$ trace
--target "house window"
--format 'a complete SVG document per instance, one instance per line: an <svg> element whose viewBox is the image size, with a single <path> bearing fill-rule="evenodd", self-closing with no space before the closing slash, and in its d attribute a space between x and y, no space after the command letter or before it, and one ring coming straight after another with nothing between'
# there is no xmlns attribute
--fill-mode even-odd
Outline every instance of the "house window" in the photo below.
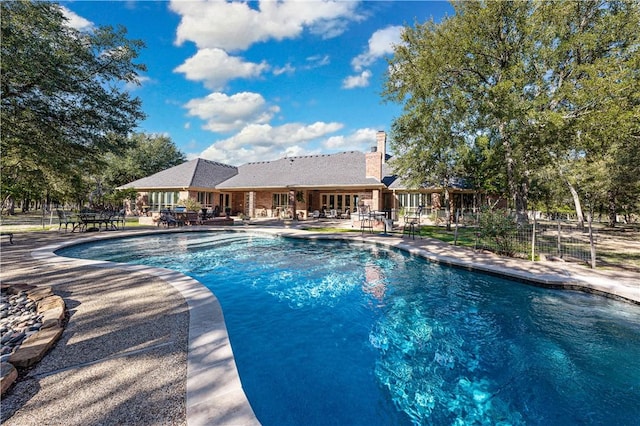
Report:
<svg viewBox="0 0 640 426"><path fill-rule="evenodd" d="M420 206L431 206L431 193L426 194L420 193L402 193L398 195L399 208L403 208L407 211L412 211L416 210Z"/></svg>
<svg viewBox="0 0 640 426"><path fill-rule="evenodd" d="M326 194L321 194L321 208L328 209L336 209L342 212L348 209L352 212L357 212L358 194L350 194L338 193L330 194L324 193Z"/></svg>
<svg viewBox="0 0 640 426"><path fill-rule="evenodd" d="M154 191L149 193L149 204L151 211L158 211L166 209L172 209L178 204L179 198L179 192L175 191Z"/></svg>
<svg viewBox="0 0 640 426"><path fill-rule="evenodd" d="M272 202L273 208L275 208L289 205L289 194L287 193L274 193L272 198Z"/></svg>
<svg viewBox="0 0 640 426"><path fill-rule="evenodd" d="M208 207L208 208L212 207L213 197L213 193L209 192L198 192L197 195L197 201L204 207Z"/></svg>
<svg viewBox="0 0 640 426"><path fill-rule="evenodd" d="M224 209L228 207L231 207L230 202L230 195L228 194L219 194L219 207L222 209Z"/></svg>

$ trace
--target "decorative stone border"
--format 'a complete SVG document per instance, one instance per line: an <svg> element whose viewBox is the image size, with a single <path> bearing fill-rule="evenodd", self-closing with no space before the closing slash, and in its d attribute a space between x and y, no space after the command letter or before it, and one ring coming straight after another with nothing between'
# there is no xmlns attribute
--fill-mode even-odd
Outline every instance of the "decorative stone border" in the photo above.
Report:
<svg viewBox="0 0 640 426"><path fill-rule="evenodd" d="M18 294L24 291L28 299L36 303L36 313L42 315L42 324L39 330L25 339L10 356L7 362L0 363L1 374L0 381L1 395L15 382L18 376L17 368L27 368L39 362L60 337L63 331L63 323L66 307L63 299L53 293L51 287L43 287L21 284L8 285L2 284L1 291L8 294Z"/></svg>

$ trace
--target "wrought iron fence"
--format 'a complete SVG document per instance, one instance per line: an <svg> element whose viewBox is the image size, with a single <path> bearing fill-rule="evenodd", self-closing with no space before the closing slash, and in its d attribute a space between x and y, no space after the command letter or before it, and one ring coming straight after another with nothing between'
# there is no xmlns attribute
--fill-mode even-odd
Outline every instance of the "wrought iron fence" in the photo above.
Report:
<svg viewBox="0 0 640 426"><path fill-rule="evenodd" d="M487 237L483 238L478 236L477 248L484 248L494 251L504 251L505 247L510 250L512 255L517 255L533 259L550 258L557 258L569 261L591 263L591 249L588 228L580 229L573 224L560 222L555 223L540 223L534 222L527 225L519 225L514 233L506 237L509 241L500 241L495 238ZM593 233L594 243L597 244L597 234Z"/></svg>

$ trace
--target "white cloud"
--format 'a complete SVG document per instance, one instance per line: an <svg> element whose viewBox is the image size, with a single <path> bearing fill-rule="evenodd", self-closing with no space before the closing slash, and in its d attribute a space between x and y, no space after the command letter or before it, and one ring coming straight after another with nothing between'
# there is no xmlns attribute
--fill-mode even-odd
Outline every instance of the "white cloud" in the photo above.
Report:
<svg viewBox="0 0 640 426"><path fill-rule="evenodd" d="M226 132L240 129L247 126L250 123L268 123L274 115L279 111L279 107L275 106L269 106L265 100L260 94L248 92L242 92L230 96L226 94L218 92L214 92L204 98L192 99L185 106L188 110L188 114L202 119L207 123L202 127L213 132Z"/></svg>
<svg viewBox="0 0 640 426"><path fill-rule="evenodd" d="M187 79L195 81L203 81L206 87L212 90L221 90L229 80L236 78L257 78L270 67L264 62L258 64L244 61L238 57L229 56L224 50L207 48L198 51L195 55L188 59L181 65L176 68L174 72L184 73Z"/></svg>
<svg viewBox="0 0 640 426"><path fill-rule="evenodd" d="M369 128L363 128L355 131L349 135L345 136L344 135L332 136L322 143L323 148L333 151L359 151L368 152L371 146L375 146L377 130Z"/></svg>
<svg viewBox="0 0 640 426"><path fill-rule="evenodd" d="M329 55L315 55L306 58L307 64L305 68L308 69L318 68L329 64L330 63L330 59Z"/></svg>
<svg viewBox="0 0 640 426"><path fill-rule="evenodd" d="M343 81L342 88L349 89L361 87L367 87L369 84L369 80L372 75L371 71L367 70L363 70L361 74L353 76L346 77Z"/></svg>
<svg viewBox="0 0 640 426"><path fill-rule="evenodd" d="M356 11L359 4L353 1L317 1L312 2L263 0L258 3L257 9L251 8L248 2L200 1L172 1L169 8L182 17L177 29L176 44L180 45L186 41L193 41L198 48L221 48L228 51L245 50L253 44L273 39L278 40L297 38L307 27L313 34L320 34L324 37L335 37L343 32L348 22L363 19Z"/></svg>
<svg viewBox="0 0 640 426"><path fill-rule="evenodd" d="M378 59L393 53L393 46L401 42L401 34L404 28L401 26L390 26L377 31L370 37L368 44L368 49L364 52L356 57L352 61L352 65L355 71L360 71L374 63Z"/></svg>
<svg viewBox="0 0 640 426"><path fill-rule="evenodd" d="M64 6L60 6L62 12L65 18L68 20L67 25L70 27L80 31L87 32L93 30L95 26L94 23L78 15Z"/></svg>
<svg viewBox="0 0 640 426"><path fill-rule="evenodd" d="M236 149L246 145L259 146L270 146L277 145L284 146L307 142L317 139L341 129L343 125L335 122L331 123L317 122L310 125L305 125L301 123L289 123L279 126L273 127L268 124L250 124L242 129L239 133L223 141L219 142L220 146L229 149Z"/></svg>
<svg viewBox="0 0 640 426"><path fill-rule="evenodd" d="M329 123L317 122L310 125L305 125L301 123L291 123L275 127L268 124L251 124L242 129L239 133L227 139L216 142L201 153L200 157L230 164L237 165L253 161L274 160L289 155L305 155L311 153L303 146L324 137L341 129L344 125L334 122Z"/></svg>
<svg viewBox="0 0 640 426"><path fill-rule="evenodd" d="M277 76L283 74L292 74L295 72L296 68L289 63L288 62L285 66L281 67L277 67L273 69L273 74Z"/></svg>

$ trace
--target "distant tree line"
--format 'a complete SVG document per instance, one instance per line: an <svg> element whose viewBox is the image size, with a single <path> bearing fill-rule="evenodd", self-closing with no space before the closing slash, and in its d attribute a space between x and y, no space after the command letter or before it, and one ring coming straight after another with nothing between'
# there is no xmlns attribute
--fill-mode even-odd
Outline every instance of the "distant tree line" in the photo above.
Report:
<svg viewBox="0 0 640 426"><path fill-rule="evenodd" d="M56 3L21 0L1 3L1 107L0 111L1 135L0 183L3 209L13 213L16 207L28 210L32 205L71 204L79 207L88 204L117 207L128 194L115 191L118 186L186 160L167 136L138 134L133 132L138 122L144 118L140 99L130 95L126 84L138 84L139 73L145 71L145 65L135 62L144 44L141 40L127 40L125 28L99 27L85 33L72 28Z"/></svg>
<svg viewBox="0 0 640 426"><path fill-rule="evenodd" d="M618 215L638 214L640 207L640 5L637 0L535 1L454 1L455 14L439 22L429 21L406 28L389 64L384 90L384 100L404 104L404 111L392 124L390 135L396 172L418 188L426 182L449 182L452 177L465 177L476 189L504 196L521 220L526 220L527 211L533 208L550 212L572 209L582 223L584 211L605 213L613 226Z"/></svg>

